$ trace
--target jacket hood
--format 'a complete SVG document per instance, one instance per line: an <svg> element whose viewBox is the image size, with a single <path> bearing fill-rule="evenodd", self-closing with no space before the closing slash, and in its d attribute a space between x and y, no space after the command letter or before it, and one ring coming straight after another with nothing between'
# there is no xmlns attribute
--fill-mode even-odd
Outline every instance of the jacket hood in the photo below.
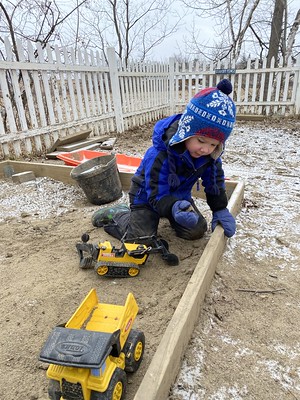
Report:
<svg viewBox="0 0 300 400"><path fill-rule="evenodd" d="M154 127L152 139L153 145L155 148L161 151L165 150L166 152L170 140L177 130L178 126L178 122L181 117L182 114L176 114L169 117L160 120L156 123Z"/></svg>
<svg viewBox="0 0 300 400"><path fill-rule="evenodd" d="M157 122L154 127L152 140L153 142L153 146L159 151L166 151L168 155L169 171L168 182L171 188L176 188L180 184L180 180L177 174L175 161L176 157L175 152L177 155L187 152L184 144L184 140L179 141L174 143L174 135L176 138L176 133L178 130L178 124L183 114L175 114L175 115L168 117ZM211 155L207 156L208 159L214 160L211 166L212 173L211 180L212 183L209 189L212 194L218 194L219 190L217 186L216 177L216 168L215 163L222 153L224 147L223 143L220 143ZM186 157L190 157L189 152Z"/></svg>

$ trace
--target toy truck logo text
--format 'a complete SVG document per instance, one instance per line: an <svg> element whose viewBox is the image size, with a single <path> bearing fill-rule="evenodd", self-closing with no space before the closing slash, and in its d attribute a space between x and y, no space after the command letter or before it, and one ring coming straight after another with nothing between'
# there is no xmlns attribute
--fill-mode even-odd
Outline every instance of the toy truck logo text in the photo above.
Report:
<svg viewBox="0 0 300 400"><path fill-rule="evenodd" d="M111 253L102 253L102 256L105 257L115 257L115 254Z"/></svg>
<svg viewBox="0 0 300 400"><path fill-rule="evenodd" d="M69 354L75 356L80 356L89 352L91 347L85 344L73 342L60 342L57 347L57 351L62 354Z"/></svg>
<svg viewBox="0 0 300 400"><path fill-rule="evenodd" d="M132 322L132 318L130 318L130 319L127 323L125 329L125 331L126 333L131 326L133 321Z"/></svg>

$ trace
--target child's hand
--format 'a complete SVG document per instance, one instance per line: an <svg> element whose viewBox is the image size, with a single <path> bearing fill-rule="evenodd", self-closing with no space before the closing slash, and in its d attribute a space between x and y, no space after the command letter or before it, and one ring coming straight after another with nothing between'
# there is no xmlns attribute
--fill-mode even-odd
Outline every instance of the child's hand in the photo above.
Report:
<svg viewBox="0 0 300 400"><path fill-rule="evenodd" d="M197 225L199 218L198 214L195 212L191 205L191 203L185 200L183 200L175 202L172 208L172 215L176 222L186 228L193 228Z"/></svg>
<svg viewBox="0 0 300 400"><path fill-rule="evenodd" d="M225 235L230 238L231 237L235 234L236 228L236 224L235 219L232 215L227 208L223 209L215 212L213 212L212 225L211 223L212 229L213 232L215 228L218 223L220 223L221 224L224 230Z"/></svg>

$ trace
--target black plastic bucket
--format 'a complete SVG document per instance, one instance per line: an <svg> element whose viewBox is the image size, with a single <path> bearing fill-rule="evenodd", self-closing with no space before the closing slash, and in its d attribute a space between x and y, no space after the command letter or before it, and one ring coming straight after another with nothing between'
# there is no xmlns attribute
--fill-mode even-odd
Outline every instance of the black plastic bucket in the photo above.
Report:
<svg viewBox="0 0 300 400"><path fill-rule="evenodd" d="M122 196L122 187L120 179L115 155L107 155L103 156L97 157L84 162L76 167L71 172L71 177L78 182L79 185L83 190L89 201L93 204L99 205L108 203L118 199Z"/></svg>

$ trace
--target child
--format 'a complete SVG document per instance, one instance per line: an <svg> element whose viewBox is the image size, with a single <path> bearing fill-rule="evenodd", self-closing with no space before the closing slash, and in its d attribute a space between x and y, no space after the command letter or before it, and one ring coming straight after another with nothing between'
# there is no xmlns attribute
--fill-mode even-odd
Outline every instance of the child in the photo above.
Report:
<svg viewBox="0 0 300 400"><path fill-rule="evenodd" d="M201 238L207 230L207 222L194 203L191 193L193 185L201 178L206 194L206 200L212 212L212 231L217 224L221 224L227 237L233 236L235 232L235 219L228 211L221 157L225 144L234 126L236 109L232 99L228 96L232 91L232 85L226 78L215 87L203 89L191 99L183 114L177 114L158 121L154 127L153 138L153 145L146 152L140 166L133 177L129 193L130 209L123 205L101 209L95 212L92 218L92 224L97 227L104 226L104 230L111 235L119 239L130 239L139 237L156 235L160 218L167 218L171 226L179 237L189 240L193 240Z"/></svg>

